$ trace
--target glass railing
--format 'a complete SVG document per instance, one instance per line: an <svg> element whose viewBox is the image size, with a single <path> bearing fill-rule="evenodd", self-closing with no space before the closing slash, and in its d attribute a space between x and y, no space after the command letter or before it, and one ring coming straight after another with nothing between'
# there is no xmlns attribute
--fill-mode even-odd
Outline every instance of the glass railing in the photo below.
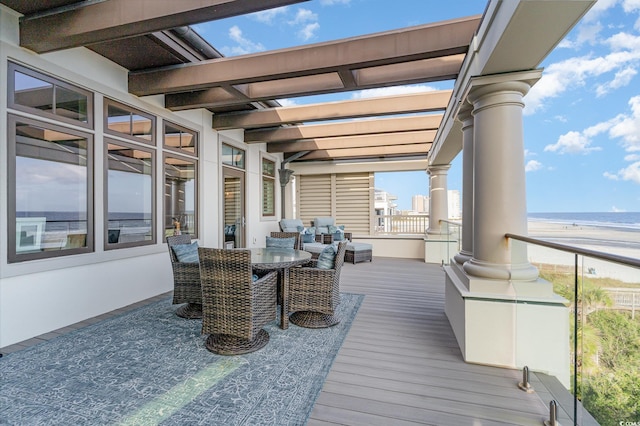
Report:
<svg viewBox="0 0 640 426"><path fill-rule="evenodd" d="M623 255L635 252L639 247L637 242L611 242L601 241L593 247L606 247L610 254L588 248L585 244L594 244L595 240L575 239L576 246L564 245L545 240L507 234L510 241L512 252L526 253L530 263L538 268L540 279L552 284L554 293L566 299L566 317L554 324L557 329L551 335L559 336L558 329L567 325L565 339L570 347L559 347L551 343L545 348L552 356L558 358L566 356L566 376L557 378L572 395L569 408L565 403L560 410L565 417L559 423L615 425L640 425L640 259ZM516 322L530 315L531 305L537 303L534 299L529 298L527 303L517 302Z"/></svg>
<svg viewBox="0 0 640 426"><path fill-rule="evenodd" d="M446 245L447 253L446 260L444 264L448 265L453 257L454 256L461 251L462 237L462 223L458 221L442 220L441 222L449 244Z"/></svg>

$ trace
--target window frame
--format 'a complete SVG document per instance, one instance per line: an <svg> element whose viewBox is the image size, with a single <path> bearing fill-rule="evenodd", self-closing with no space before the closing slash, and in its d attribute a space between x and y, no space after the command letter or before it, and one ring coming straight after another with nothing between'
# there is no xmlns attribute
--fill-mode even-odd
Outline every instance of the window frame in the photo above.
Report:
<svg viewBox="0 0 640 426"><path fill-rule="evenodd" d="M234 168L236 169L246 171L247 159L246 151L231 144L222 141L220 151L220 163L225 166ZM232 152L232 159L234 156L234 152L242 153L242 166L239 166L232 162L230 163L224 161L224 156L223 151L225 146L231 148Z"/></svg>
<svg viewBox="0 0 640 426"><path fill-rule="evenodd" d="M8 243L7 252L7 263L17 263L30 260L54 258L85 253L94 253L94 234L95 230L94 217L94 168L95 154L94 137L91 133L17 115L8 114L7 119L7 164L7 239ZM16 172L16 131L18 123L21 123L55 131L58 131L85 138L87 142L87 180L86 185L87 231L85 243L85 247L72 248L61 250L44 251L29 253L17 253L16 248L17 209Z"/></svg>
<svg viewBox="0 0 640 426"><path fill-rule="evenodd" d="M197 157L199 154L199 134L197 131L193 130L169 120L163 119L162 132L162 136L163 148L170 151L179 153L185 155ZM180 147L174 147L167 144L166 139L167 135L166 128L167 125L173 126L181 131L181 132L191 134L195 141L194 144L194 152L188 151Z"/></svg>
<svg viewBox="0 0 640 426"><path fill-rule="evenodd" d="M163 188L162 192L163 196L161 225L162 227L162 242L166 242L167 230L165 222L168 216L166 195L167 197L166 186L166 175L167 159L172 158L183 161L190 162L194 165L194 216L193 233L188 235L190 235L192 239L199 239L199 188L200 184L199 180L199 162L198 158L190 157L173 152L165 151L162 157L162 184Z"/></svg>
<svg viewBox="0 0 640 426"><path fill-rule="evenodd" d="M157 241L157 195L156 197L157 189L157 165L156 156L157 152L155 148L148 145L140 145L126 142L105 136L103 145L104 161L103 171L104 175L103 213L104 215L103 233L104 241L103 246L105 251L117 249L151 245L155 245ZM108 239L109 229L109 207L108 203L109 191L109 160L108 156L110 144L115 144L124 147L142 151L149 153L152 162L151 167L151 239L141 241L125 242L109 243Z"/></svg>
<svg viewBox="0 0 640 426"><path fill-rule="evenodd" d="M156 116L116 100L109 98L105 96L103 102L103 131L104 135L108 135L123 138L148 145L156 146L157 137L156 133L157 131L156 126L157 120ZM120 109L125 110L132 114L138 115L148 119L151 121L151 134L149 140L132 134L133 128L133 124L130 119L130 132L129 134L113 130L109 128L109 106L113 106Z"/></svg>
<svg viewBox="0 0 640 426"><path fill-rule="evenodd" d="M267 218L274 218L276 215L276 209L277 199L276 188L277 190L276 179L277 172L276 165L276 161L272 159L265 156L260 156L261 186L261 216ZM273 186L273 197L271 205L272 213L265 213L265 200L266 194L264 190L265 179L270 180ZM266 162L273 164L273 174L271 175L264 173L264 163Z"/></svg>
<svg viewBox="0 0 640 426"><path fill-rule="evenodd" d="M64 81L60 79L30 68L12 61L7 61L8 66L7 83L7 107L13 109L62 122L90 129L94 129L94 93L90 91ZM55 86L78 93L87 97L87 122L85 122L42 110L17 103L15 99L15 72L19 72L33 78L52 84L54 87L54 96L52 99L52 105L55 109Z"/></svg>

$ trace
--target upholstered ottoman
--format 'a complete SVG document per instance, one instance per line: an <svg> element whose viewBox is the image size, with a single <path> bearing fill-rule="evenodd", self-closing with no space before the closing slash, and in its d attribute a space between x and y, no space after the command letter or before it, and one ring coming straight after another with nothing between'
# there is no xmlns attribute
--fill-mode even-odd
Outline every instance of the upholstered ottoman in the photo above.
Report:
<svg viewBox="0 0 640 426"><path fill-rule="evenodd" d="M372 262L372 244L366 243L355 242L351 242L347 244L345 255L345 262L350 262L354 264L359 262L363 262L367 260Z"/></svg>

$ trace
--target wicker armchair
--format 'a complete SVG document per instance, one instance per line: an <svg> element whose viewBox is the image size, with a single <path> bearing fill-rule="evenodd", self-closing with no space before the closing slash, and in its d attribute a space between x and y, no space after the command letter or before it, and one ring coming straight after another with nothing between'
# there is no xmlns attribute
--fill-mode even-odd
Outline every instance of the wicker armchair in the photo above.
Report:
<svg viewBox="0 0 640 426"><path fill-rule="evenodd" d="M166 238L172 266L174 281L173 304L187 304L180 307L176 310L176 314L181 317L189 319L197 319L202 318L202 301L200 277L199 263L180 263L171 247L178 244L191 244L191 236L186 235L168 236Z"/></svg>
<svg viewBox="0 0 640 426"><path fill-rule="evenodd" d="M332 326L340 322L340 318L334 315L336 309L340 301L340 292L339 285L341 269L343 265L347 241L342 241L338 244L338 248L335 258L335 264L333 269L322 269L315 267L317 260L311 260L312 267L291 268L289 279L289 295L288 308L289 312L293 312L290 316L291 322L301 327L314 328L324 328Z"/></svg>
<svg viewBox="0 0 640 426"><path fill-rule="evenodd" d="M269 342L269 334L261 327L276 319L276 293L277 273L273 271L255 281L252 280L251 252L247 250L227 250L208 248L199 248L201 282L202 286L203 311L202 334L210 334L206 340L206 348L212 352L223 355L234 355L252 352L264 347Z"/></svg>

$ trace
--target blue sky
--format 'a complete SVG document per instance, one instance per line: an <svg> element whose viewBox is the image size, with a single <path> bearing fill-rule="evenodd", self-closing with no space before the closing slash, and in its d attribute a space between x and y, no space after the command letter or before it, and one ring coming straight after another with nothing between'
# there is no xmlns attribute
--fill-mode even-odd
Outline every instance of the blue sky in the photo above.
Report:
<svg viewBox="0 0 640 426"><path fill-rule="evenodd" d="M545 69L542 77L525 98L524 124L527 191L527 207L530 212L623 211L640 211L640 59L640 0L599 0L578 25L540 65ZM290 6L195 26L196 30L226 56L232 56L350 37L483 13L486 2L479 0L456 0L447 2L418 0L314 0ZM428 179L424 170L405 174L386 174L377 176L376 186L397 195L400 209L409 209L412 194L428 194ZM283 105L300 104L426 90L450 89L452 81L386 89L280 100ZM461 189L460 154L453 164L448 176L449 189Z"/></svg>

